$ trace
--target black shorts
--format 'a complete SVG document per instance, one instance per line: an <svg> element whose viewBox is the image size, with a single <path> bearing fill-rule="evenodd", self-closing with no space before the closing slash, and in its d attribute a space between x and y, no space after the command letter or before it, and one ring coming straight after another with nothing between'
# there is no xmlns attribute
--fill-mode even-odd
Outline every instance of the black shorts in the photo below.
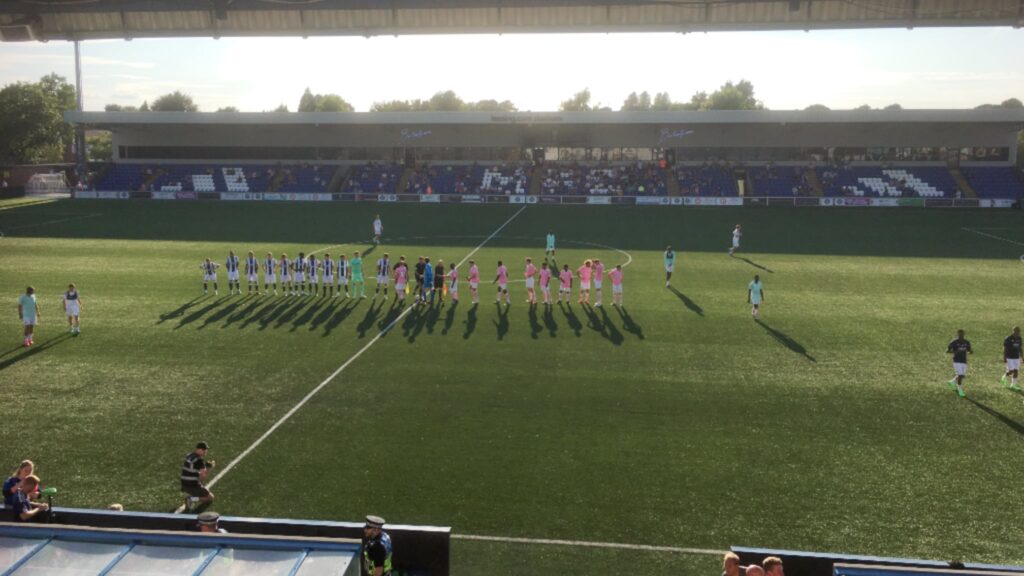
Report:
<svg viewBox="0 0 1024 576"><path fill-rule="evenodd" d="M210 496L210 491L205 487L200 484L188 484L182 483L181 487L181 491L189 495L190 496L203 498Z"/></svg>

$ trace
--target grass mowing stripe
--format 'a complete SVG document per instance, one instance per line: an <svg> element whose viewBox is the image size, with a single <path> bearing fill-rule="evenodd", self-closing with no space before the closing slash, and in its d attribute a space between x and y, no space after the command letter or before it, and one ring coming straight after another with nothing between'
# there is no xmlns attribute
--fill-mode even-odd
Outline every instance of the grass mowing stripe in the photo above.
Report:
<svg viewBox="0 0 1024 576"><path fill-rule="evenodd" d="M459 534L452 534L450 538L460 540L514 543L533 545L549 545L598 548L636 550L692 554L711 555L720 556L726 552L722 550L667 546L620 543L551 539L544 539L509 537Z"/></svg>
<svg viewBox="0 0 1024 576"><path fill-rule="evenodd" d="M207 484L208 488L213 486L242 460L256 448L313 397L388 332L407 314L414 308L410 307L404 310L375 336L370 341L304 397L251 445L230 463ZM459 262L459 267L477 252L526 209L525 205L496 229ZM184 510L183 505L175 511L180 512Z"/></svg>

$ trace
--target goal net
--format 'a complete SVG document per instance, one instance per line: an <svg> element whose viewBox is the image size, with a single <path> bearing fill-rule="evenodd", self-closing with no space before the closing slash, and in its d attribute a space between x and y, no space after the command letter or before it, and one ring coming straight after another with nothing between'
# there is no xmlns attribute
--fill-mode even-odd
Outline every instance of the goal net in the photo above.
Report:
<svg viewBox="0 0 1024 576"><path fill-rule="evenodd" d="M27 196L40 195L65 194L69 193L70 189L64 173L52 173L50 174L36 174L31 177L26 184L25 191Z"/></svg>

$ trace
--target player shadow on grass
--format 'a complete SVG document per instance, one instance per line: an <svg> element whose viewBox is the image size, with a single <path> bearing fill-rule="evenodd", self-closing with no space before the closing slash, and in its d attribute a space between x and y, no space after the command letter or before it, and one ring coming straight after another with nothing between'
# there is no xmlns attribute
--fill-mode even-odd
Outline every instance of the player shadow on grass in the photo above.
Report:
<svg viewBox="0 0 1024 576"><path fill-rule="evenodd" d="M371 300L368 310L356 328L359 338L364 338L369 330L373 327L384 305L384 301Z"/></svg>
<svg viewBox="0 0 1024 576"><path fill-rule="evenodd" d="M465 322L466 328L463 334L463 340L469 339L469 338L476 329L477 321L477 313L479 305L475 303L470 306L470 307L467 313L467 318Z"/></svg>
<svg viewBox="0 0 1024 576"><path fill-rule="evenodd" d="M576 337L580 337L581 335L582 324L579 320L572 308L571 303L565 303L559 302L558 305L566 319L570 328L573 330Z"/></svg>
<svg viewBox="0 0 1024 576"><path fill-rule="evenodd" d="M544 327L549 331L549 336L553 338L557 336L558 325L553 315L553 306L545 306L544 316Z"/></svg>
<svg viewBox="0 0 1024 576"><path fill-rule="evenodd" d="M734 256L737 260L741 260L754 267L764 271L768 273L774 273L772 270L749 259L745 257L739 256Z"/></svg>
<svg viewBox="0 0 1024 576"><path fill-rule="evenodd" d="M234 300L233 302L217 311L204 320L202 325L201 325L196 329L200 330L204 329L211 324L215 323L223 318L227 317L231 313L240 306L242 300Z"/></svg>
<svg viewBox="0 0 1024 576"><path fill-rule="evenodd" d="M208 312L219 306L228 299L224 296L216 299L205 306L193 312L182 318L174 328L176 330L200 319Z"/></svg>
<svg viewBox="0 0 1024 576"><path fill-rule="evenodd" d="M608 315L605 307L601 306L599 309L605 331L601 334L611 341L613 345L620 346L624 341L624 337L614 324Z"/></svg>
<svg viewBox="0 0 1024 576"><path fill-rule="evenodd" d="M34 355L49 349L70 339L71 335L67 331L61 334L53 337L39 344L24 349L22 353L11 357L0 362L0 371L1 371L21 361L29 358Z"/></svg>
<svg viewBox="0 0 1024 576"><path fill-rule="evenodd" d="M264 316L279 308L283 305L282 302L269 300L264 300L261 302L262 306L255 313L248 316L245 320L238 328L241 330L258 321L262 320Z"/></svg>
<svg viewBox="0 0 1024 576"><path fill-rule="evenodd" d="M635 322L624 306L618 306L616 308L621 320L623 321L623 328L628 332L635 335L639 339L643 340L645 338L642 327Z"/></svg>
<svg viewBox="0 0 1024 576"><path fill-rule="evenodd" d="M404 303L394 299L388 309L387 314L379 321L377 326L385 334L389 332L392 325L399 317L405 308Z"/></svg>
<svg viewBox="0 0 1024 576"><path fill-rule="evenodd" d="M349 316L356 307L357 303L357 300L346 299L343 303L341 308L337 311L334 314L324 326L324 337L328 336L336 328Z"/></svg>
<svg viewBox="0 0 1024 576"><path fill-rule="evenodd" d="M181 316L190 308L194 306L207 297L207 295L202 295L195 298L188 302L187 302L175 310L160 315L159 319L156 323L157 325Z"/></svg>
<svg viewBox="0 0 1024 576"><path fill-rule="evenodd" d="M402 325L403 330L403 334L407 339L409 343L413 343L424 328L426 323L426 319L428 312L422 304L418 305L414 303L411 311L407 316Z"/></svg>
<svg viewBox="0 0 1024 576"><path fill-rule="evenodd" d="M325 299L314 297L315 299L311 301L311 305L307 307L303 314L292 322L291 332L295 332L299 328L311 322L314 318L319 310L327 303Z"/></svg>
<svg viewBox="0 0 1024 576"><path fill-rule="evenodd" d="M280 328L294 320L298 313L310 303L309 299L305 297L301 297L295 301L289 303L290 305L284 309L279 317L277 318L275 328Z"/></svg>
<svg viewBox="0 0 1024 576"><path fill-rule="evenodd" d="M704 309L683 293L674 287L669 286L669 290L672 292L682 301L686 308L702 317L704 316Z"/></svg>
<svg viewBox="0 0 1024 576"><path fill-rule="evenodd" d="M492 321L496 328L496 332L497 340L502 341L507 334L510 326L509 315L510 306L497 303L496 304L498 315L498 319Z"/></svg>
<svg viewBox="0 0 1024 576"><path fill-rule="evenodd" d="M226 329L232 324L250 316L255 310L265 303L257 298L250 301L249 305L236 313L229 316L222 327L222 329ZM251 299L252 295L247 295L246 298Z"/></svg>
<svg viewBox="0 0 1024 576"><path fill-rule="evenodd" d="M449 307L447 312L445 316L445 321L441 333L443 335L447 335L454 323L456 309L458 308L458 301L453 301Z"/></svg>
<svg viewBox="0 0 1024 576"><path fill-rule="evenodd" d="M538 339L539 335L543 330L544 328L538 320L537 311L537 304L529 305L529 310L528 315L530 327L531 328L530 333L532 339Z"/></svg>
<svg viewBox="0 0 1024 576"><path fill-rule="evenodd" d="M810 361L816 363L816 359L808 353L805 347L786 334L778 330L773 328L760 319L755 319L755 322L771 335L777 341L792 351L803 356Z"/></svg>
<svg viewBox="0 0 1024 576"><path fill-rule="evenodd" d="M966 399L981 410L997 419L1010 428L1018 434L1024 436L1024 425L996 410L972 398L968 397Z"/></svg>
<svg viewBox="0 0 1024 576"><path fill-rule="evenodd" d="M283 314L289 307L293 305L292 301L288 299L281 299L272 306L269 306L267 310L268 314L259 320L260 325L259 330L265 330L273 322ZM262 312L259 316L263 316Z"/></svg>
<svg viewBox="0 0 1024 576"><path fill-rule="evenodd" d="M429 303L425 315L425 327L428 334L433 334L435 326L440 318L440 307L444 305L438 301Z"/></svg>

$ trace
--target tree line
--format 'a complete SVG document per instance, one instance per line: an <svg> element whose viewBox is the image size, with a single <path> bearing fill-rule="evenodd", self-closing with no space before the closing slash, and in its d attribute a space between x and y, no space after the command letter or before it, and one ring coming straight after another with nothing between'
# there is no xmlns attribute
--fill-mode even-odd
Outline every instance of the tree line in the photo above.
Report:
<svg viewBox="0 0 1024 576"><path fill-rule="evenodd" d="M17 82L0 88L0 164L20 164L60 162L64 151L74 138L70 123L64 122L63 112L77 109L75 88L59 75L49 74L34 82ZM694 93L688 101L674 101L668 93L631 92L617 109L623 111L768 110L756 97L753 84L745 79L738 82L727 82L711 93L701 91ZM493 100L465 101L452 90L438 92L428 99L375 101L369 111L376 112L517 112L518 108L509 100ZM190 95L178 90L134 106L107 104L104 109L109 112L198 112L200 108ZM354 112L354 107L338 94L315 94L307 87L299 99L297 112ZM585 88L560 103L559 111L570 112L582 111L612 112L612 107L601 103L593 103L589 89ZM87 137L89 159L100 160L111 158L110 133L99 133ZM1024 108L1020 99L1010 98L998 104L982 104L976 109ZM804 109L808 111L829 111L828 106L814 104ZM290 112L288 106L283 103L269 112ZM238 112L237 107L220 107L216 112ZM881 110L898 110L903 108L898 104L891 104ZM1020 133L1020 149L1024 155L1024 132ZM871 106L863 105L854 110L871 110Z"/></svg>

